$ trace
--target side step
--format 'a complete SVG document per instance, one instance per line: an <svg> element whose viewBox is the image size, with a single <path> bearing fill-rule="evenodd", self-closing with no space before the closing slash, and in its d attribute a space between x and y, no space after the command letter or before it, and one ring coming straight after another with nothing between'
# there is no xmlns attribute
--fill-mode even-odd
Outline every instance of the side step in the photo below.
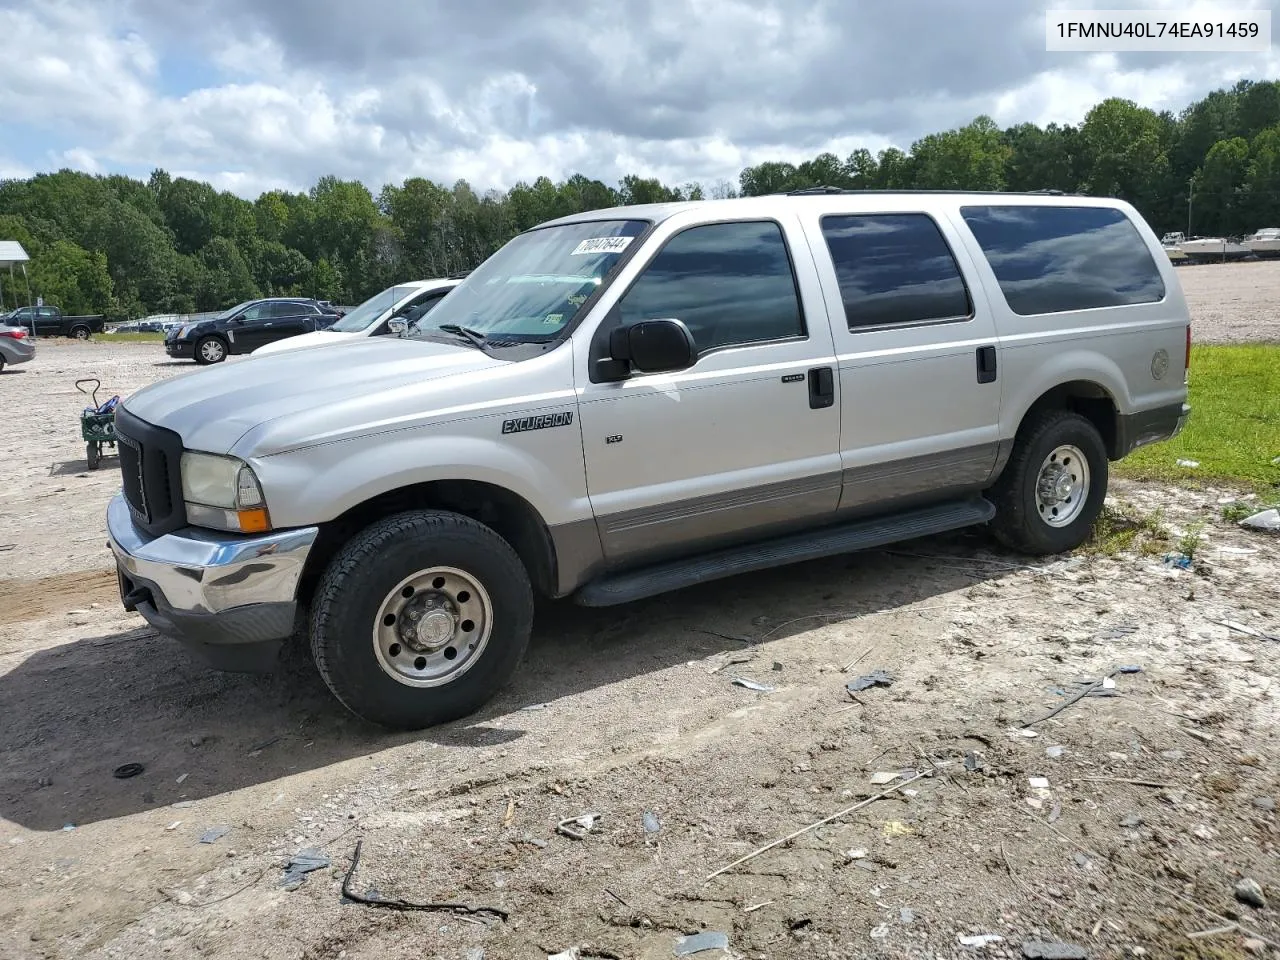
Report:
<svg viewBox="0 0 1280 960"><path fill-rule="evenodd" d="M917 537L931 535L987 522L995 515L995 507L985 499L977 497L786 536L611 575L584 585L574 596L575 603L589 607L603 607L627 603L679 589L743 573L872 548Z"/></svg>

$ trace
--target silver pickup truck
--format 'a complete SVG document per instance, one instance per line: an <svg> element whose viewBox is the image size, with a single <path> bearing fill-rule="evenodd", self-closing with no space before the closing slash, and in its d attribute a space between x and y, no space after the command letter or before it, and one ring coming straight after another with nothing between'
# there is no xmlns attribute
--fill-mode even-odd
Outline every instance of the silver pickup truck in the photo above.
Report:
<svg viewBox="0 0 1280 960"><path fill-rule="evenodd" d="M416 728L463 716L483 705L517 670L531 633L535 592L597 606L625 603L721 577L983 523L1010 548L1035 555L1068 551L1086 539L1106 494L1109 462L1179 432L1188 415L1189 314L1171 263L1138 213L1118 200L1043 194L819 192L598 210L552 221L517 236L472 273L419 326L392 337L250 359L162 382L131 395L116 412L123 488L107 509L123 604L223 669L269 669L285 639L305 632L327 686L352 712L389 727Z"/></svg>

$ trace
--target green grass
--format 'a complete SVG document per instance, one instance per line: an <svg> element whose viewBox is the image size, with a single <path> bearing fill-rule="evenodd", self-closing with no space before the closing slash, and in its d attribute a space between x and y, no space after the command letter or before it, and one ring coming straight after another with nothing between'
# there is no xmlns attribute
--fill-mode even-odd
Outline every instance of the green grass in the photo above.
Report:
<svg viewBox="0 0 1280 960"><path fill-rule="evenodd" d="M162 343L165 337L163 333L132 332L117 334L96 334L95 339L106 342L151 342Z"/></svg>
<svg viewBox="0 0 1280 960"><path fill-rule="evenodd" d="M1162 511L1158 510L1146 513L1126 502L1120 502L1115 506L1105 505L1094 526L1089 540L1079 548L1079 553L1114 556L1130 549L1137 549L1145 555L1156 555L1167 551L1171 545L1170 534L1164 524Z"/></svg>
<svg viewBox="0 0 1280 960"><path fill-rule="evenodd" d="M1193 346L1189 388L1192 414L1182 433L1172 440L1141 448L1111 468L1120 476L1193 485L1206 481L1238 484L1259 489L1280 486L1280 467L1270 462L1280 455L1280 345ZM1199 461L1195 468L1177 466L1178 459Z"/></svg>

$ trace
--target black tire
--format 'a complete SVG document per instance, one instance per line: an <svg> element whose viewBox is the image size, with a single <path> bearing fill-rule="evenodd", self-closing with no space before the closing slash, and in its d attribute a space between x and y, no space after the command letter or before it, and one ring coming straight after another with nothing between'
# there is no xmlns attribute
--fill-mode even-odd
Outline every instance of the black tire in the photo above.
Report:
<svg viewBox="0 0 1280 960"><path fill-rule="evenodd" d="M70 330L69 335L72 338L83 341L86 341L90 339L92 332L89 327L82 325L76 325Z"/></svg>
<svg viewBox="0 0 1280 960"><path fill-rule="evenodd" d="M97 469L100 463L101 456L100 447L98 443L91 441L86 443L86 457L88 469L92 471Z"/></svg>
<svg viewBox="0 0 1280 960"><path fill-rule="evenodd" d="M991 525L994 535L1005 545L1031 555L1048 555L1070 551L1087 541L1103 505L1109 478L1109 464L1104 443L1098 429L1084 416L1064 410L1054 410L1035 415L1020 428L1010 459L996 484L987 494L998 510ZM1052 452L1064 445L1074 446L1083 453L1089 473L1089 484L1078 513L1069 523L1054 527L1042 517L1037 496L1037 486L1042 465Z"/></svg>
<svg viewBox="0 0 1280 960"><path fill-rule="evenodd" d="M317 667L328 688L352 713L374 723L396 729L419 729L467 716L488 702L510 679L527 650L533 620L533 594L526 569L509 544L489 528L462 515L440 511L412 511L385 518L359 533L338 552L322 575L313 600L310 628L312 653ZM440 687L414 687L392 677L381 665L373 637L384 599L407 577L432 567L449 567L466 572L484 588L491 603L493 623L487 641L468 670Z"/></svg>
<svg viewBox="0 0 1280 960"><path fill-rule="evenodd" d="M203 337L195 343L193 353L196 364L207 365L223 362L228 354L229 350L227 342L221 337L212 335Z"/></svg>

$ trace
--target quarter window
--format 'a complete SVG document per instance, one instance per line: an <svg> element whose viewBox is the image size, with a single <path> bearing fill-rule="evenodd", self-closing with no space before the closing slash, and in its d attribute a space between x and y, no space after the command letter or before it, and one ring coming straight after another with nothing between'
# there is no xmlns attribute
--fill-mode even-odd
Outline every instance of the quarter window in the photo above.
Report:
<svg viewBox="0 0 1280 960"><path fill-rule="evenodd" d="M802 337L805 331L794 273L783 234L777 223L769 221L712 224L690 228L672 237L618 304L623 326L650 319L679 319L689 328L700 353L722 347Z"/></svg>
<svg viewBox="0 0 1280 960"><path fill-rule="evenodd" d="M1105 207L1031 206L968 206L960 210L989 262L1011 311L1020 315L1045 314L1161 301L1166 291L1155 261L1135 226L1121 210Z"/></svg>
<svg viewBox="0 0 1280 960"><path fill-rule="evenodd" d="M972 313L968 293L953 255L935 222L925 214L827 215L821 221L823 235L833 261L849 329L967 318Z"/></svg>

